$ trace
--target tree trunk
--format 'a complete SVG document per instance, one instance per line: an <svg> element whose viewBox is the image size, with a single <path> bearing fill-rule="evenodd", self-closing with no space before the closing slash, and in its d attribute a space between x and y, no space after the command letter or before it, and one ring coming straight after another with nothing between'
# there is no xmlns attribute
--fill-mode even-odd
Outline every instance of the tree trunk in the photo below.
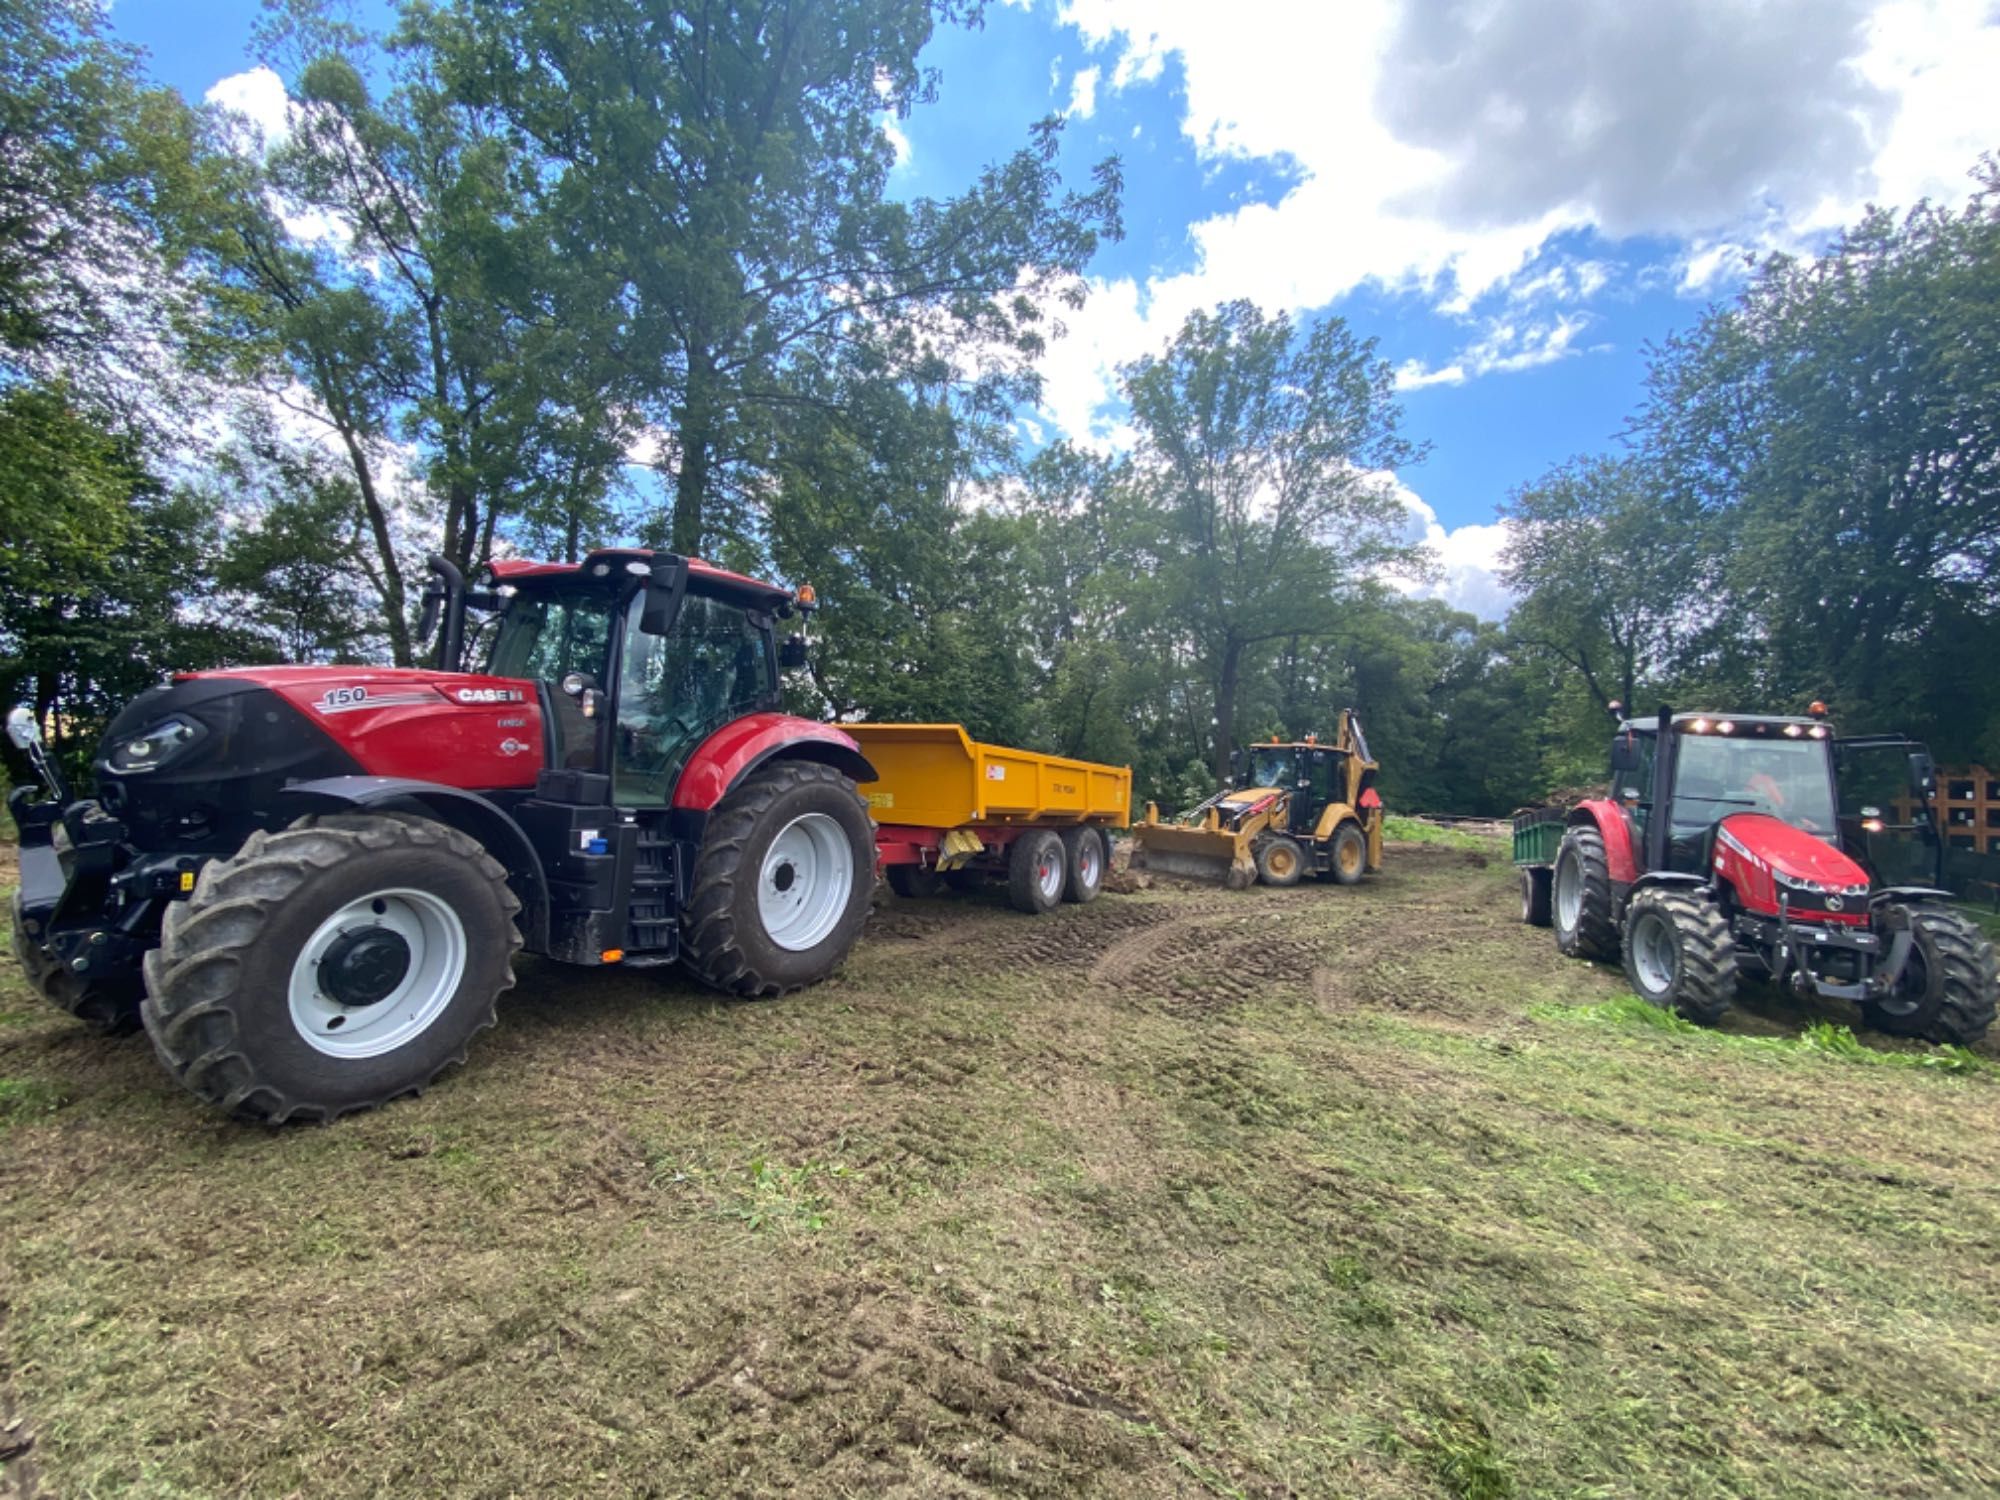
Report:
<svg viewBox="0 0 2000 1500"><path fill-rule="evenodd" d="M380 502L368 458L354 432L343 426L339 431L349 455L382 570L376 586L381 597L394 665L406 667L415 665L407 614L407 595L386 513Z"/></svg>
<svg viewBox="0 0 2000 1500"><path fill-rule="evenodd" d="M1215 694L1213 768L1218 784L1228 779L1230 754L1234 747L1234 714L1244 645L1232 636L1225 641L1222 663Z"/></svg>
<svg viewBox="0 0 2000 1500"><path fill-rule="evenodd" d="M675 415L680 458L669 543L674 552L688 557L699 556L704 544L704 515L710 480L717 422L715 373L705 351L690 353L686 392Z"/></svg>

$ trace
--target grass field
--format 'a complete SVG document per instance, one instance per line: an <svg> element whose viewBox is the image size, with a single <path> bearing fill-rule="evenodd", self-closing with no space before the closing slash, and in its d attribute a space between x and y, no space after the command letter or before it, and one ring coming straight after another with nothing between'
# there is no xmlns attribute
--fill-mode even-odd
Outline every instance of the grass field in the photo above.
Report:
<svg viewBox="0 0 2000 1500"><path fill-rule="evenodd" d="M646 975L525 965L496 1030L427 1096L331 1127L272 1132L225 1123L176 1090L140 1041L94 1041L0 978L0 1450L22 1447L0 1489L53 1495L1270 1496L1981 1495L2000 1482L2000 1072L1987 1054L1930 1067L1773 1001L1714 1034L1652 1024L1613 971L1560 961L1546 933L1522 928L1497 846L1395 846L1385 875L1360 888L1240 893L1159 887L1032 921L979 898L883 906L841 977L788 1001L740 1007Z"/></svg>

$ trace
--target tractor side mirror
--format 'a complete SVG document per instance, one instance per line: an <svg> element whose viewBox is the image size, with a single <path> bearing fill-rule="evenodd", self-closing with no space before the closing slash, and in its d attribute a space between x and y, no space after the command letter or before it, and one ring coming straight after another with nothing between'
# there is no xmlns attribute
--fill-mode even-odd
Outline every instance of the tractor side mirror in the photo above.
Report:
<svg viewBox="0 0 2000 1500"><path fill-rule="evenodd" d="M671 633L683 599L688 572L687 560L674 554L653 558L644 587L645 600L639 627L646 634L665 636Z"/></svg>
<svg viewBox="0 0 2000 1500"><path fill-rule="evenodd" d="M1610 758L1610 769L1615 774L1625 774L1638 771L1641 767L1641 760L1636 742L1630 735L1620 734L1613 739Z"/></svg>
<svg viewBox="0 0 2000 1500"><path fill-rule="evenodd" d="M808 644L804 636L795 634L786 638L778 647L778 662L781 670L794 670L803 669L808 663Z"/></svg>
<svg viewBox="0 0 2000 1500"><path fill-rule="evenodd" d="M1936 785L1936 770L1934 761L1927 749L1919 749L1911 752L1908 757L1911 788L1920 801L1928 802L1934 794Z"/></svg>

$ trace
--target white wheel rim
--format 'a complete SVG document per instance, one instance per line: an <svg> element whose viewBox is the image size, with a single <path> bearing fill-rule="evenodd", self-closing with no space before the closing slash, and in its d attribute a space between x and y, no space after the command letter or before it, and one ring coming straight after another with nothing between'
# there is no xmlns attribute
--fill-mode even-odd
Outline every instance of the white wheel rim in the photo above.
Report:
<svg viewBox="0 0 2000 1500"><path fill-rule="evenodd" d="M1630 939L1635 976L1647 999L1657 998L1667 993L1674 983L1678 959L1675 935L1666 920L1656 913L1648 912L1641 915L1634 924Z"/></svg>
<svg viewBox="0 0 2000 1500"><path fill-rule="evenodd" d="M1081 886L1086 890L1094 889L1101 878L1101 845L1094 832L1086 835L1079 849L1078 867Z"/></svg>
<svg viewBox="0 0 2000 1500"><path fill-rule="evenodd" d="M805 813L785 826L773 840L764 857L758 884L758 913L766 935L778 947L795 952L808 951L827 939L838 925L854 886L854 858L846 833L837 820L823 813Z"/></svg>
<svg viewBox="0 0 2000 1500"><path fill-rule="evenodd" d="M1063 860L1060 842L1048 841L1041 850L1036 871L1036 882L1044 897L1052 901L1060 898L1063 882Z"/></svg>
<svg viewBox="0 0 2000 1500"><path fill-rule="evenodd" d="M463 925L454 909L435 895L409 888L379 891L345 904L319 925L295 959L289 986L289 1010L296 1031L313 1049L325 1055L350 1060L376 1057L401 1047L430 1028L457 992L466 971L468 948ZM338 943L371 930L382 930L401 938L408 951L408 965L398 984L383 998L363 1004L342 1004L322 984L322 963Z"/></svg>
<svg viewBox="0 0 2000 1500"><path fill-rule="evenodd" d="M1555 876L1555 903L1558 923L1565 932L1574 931L1579 920L1582 899L1580 861L1573 853L1565 852L1558 860Z"/></svg>

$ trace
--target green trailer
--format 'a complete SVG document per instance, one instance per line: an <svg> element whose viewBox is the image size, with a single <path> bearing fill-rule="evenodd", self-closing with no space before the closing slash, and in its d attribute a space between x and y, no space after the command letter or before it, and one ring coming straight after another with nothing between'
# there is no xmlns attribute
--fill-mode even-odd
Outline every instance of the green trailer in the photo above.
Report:
<svg viewBox="0 0 2000 1500"><path fill-rule="evenodd" d="M1568 809L1561 807L1545 807L1518 812L1513 819L1512 860L1520 872L1523 921L1545 927L1551 925L1551 895L1553 868L1568 820Z"/></svg>

